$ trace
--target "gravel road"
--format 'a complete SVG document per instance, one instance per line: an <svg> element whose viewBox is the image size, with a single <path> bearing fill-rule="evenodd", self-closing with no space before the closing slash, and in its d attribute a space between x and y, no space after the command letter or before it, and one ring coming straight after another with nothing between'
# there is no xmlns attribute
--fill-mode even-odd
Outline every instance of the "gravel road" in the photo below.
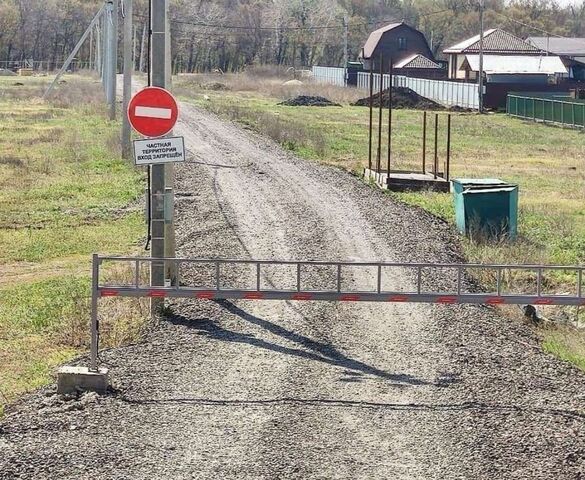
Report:
<svg viewBox="0 0 585 480"><path fill-rule="evenodd" d="M104 397L88 394L71 400L57 397L52 386L29 395L11 409L0 427L0 479L68 479L585 479L585 377L577 370L542 353L530 329L485 307L350 303L187 301L172 305L174 315L153 328L144 343L102 353L102 359L113 371L115 391ZM417 209L405 206L340 170L296 158L273 143L192 106L182 104L182 119L176 133L185 137L191 160L177 168L177 242L180 256L308 260L458 261L459 251L454 234L446 224ZM394 287L411 285L409 273L397 271L384 280ZM357 271L346 281L357 287L371 281L366 272ZM315 270L306 277L316 284L325 281L329 273ZM264 281L275 283L288 281L285 272L273 272ZM432 288L443 288L451 279L428 279Z"/></svg>

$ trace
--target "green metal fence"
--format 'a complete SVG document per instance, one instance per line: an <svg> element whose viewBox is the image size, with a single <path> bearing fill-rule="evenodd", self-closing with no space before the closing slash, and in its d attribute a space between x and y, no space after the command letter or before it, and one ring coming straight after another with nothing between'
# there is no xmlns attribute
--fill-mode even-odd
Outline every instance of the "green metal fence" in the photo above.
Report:
<svg viewBox="0 0 585 480"><path fill-rule="evenodd" d="M585 101L566 97L562 100L533 96L524 96L508 94L507 99L507 106L506 110L508 115L525 119L547 123L561 124L578 128L585 128Z"/></svg>

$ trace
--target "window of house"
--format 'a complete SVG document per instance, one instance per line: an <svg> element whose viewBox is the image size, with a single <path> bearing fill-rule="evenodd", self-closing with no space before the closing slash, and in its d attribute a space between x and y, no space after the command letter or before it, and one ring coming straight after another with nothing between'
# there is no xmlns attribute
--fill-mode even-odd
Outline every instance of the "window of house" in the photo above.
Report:
<svg viewBox="0 0 585 480"><path fill-rule="evenodd" d="M406 50L407 48L407 39L404 37L399 37L398 40L398 49L401 50Z"/></svg>

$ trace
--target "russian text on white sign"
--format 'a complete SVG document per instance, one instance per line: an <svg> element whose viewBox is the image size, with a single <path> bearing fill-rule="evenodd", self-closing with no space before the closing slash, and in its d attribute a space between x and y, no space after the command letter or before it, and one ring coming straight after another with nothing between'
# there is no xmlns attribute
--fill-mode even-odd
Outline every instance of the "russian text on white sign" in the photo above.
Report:
<svg viewBox="0 0 585 480"><path fill-rule="evenodd" d="M134 141L134 156L136 165L144 165L165 163L174 162L181 162L185 161L184 137L172 137L170 138L148 139Z"/></svg>

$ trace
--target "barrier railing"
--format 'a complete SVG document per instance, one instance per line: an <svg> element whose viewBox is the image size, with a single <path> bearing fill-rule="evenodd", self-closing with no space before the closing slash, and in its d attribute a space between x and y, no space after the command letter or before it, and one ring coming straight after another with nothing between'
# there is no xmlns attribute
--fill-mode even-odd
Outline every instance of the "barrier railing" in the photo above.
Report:
<svg viewBox="0 0 585 480"><path fill-rule="evenodd" d="M91 369L97 369L98 336L99 332L98 313L98 299L104 297L189 298L208 300L229 299L262 300L321 301L417 302L441 304L456 304L460 303L496 305L503 304L562 305L585 306L583 282L585 266L505 265L408 263L394 262L333 262L167 258L159 259L136 257L108 257L93 255ZM141 275L143 265L150 267L170 264L176 275L171 286L152 287ZM127 281L106 282L102 279L101 268L104 263L130 264L132 273ZM476 273L491 278L493 287L490 292L477 292L467 280ZM559 293L551 289L553 275L563 275L563 285L574 283L571 291ZM428 281L440 277L446 286L440 289L431 289L425 285L438 283ZM515 286L513 278L520 279Z"/></svg>

